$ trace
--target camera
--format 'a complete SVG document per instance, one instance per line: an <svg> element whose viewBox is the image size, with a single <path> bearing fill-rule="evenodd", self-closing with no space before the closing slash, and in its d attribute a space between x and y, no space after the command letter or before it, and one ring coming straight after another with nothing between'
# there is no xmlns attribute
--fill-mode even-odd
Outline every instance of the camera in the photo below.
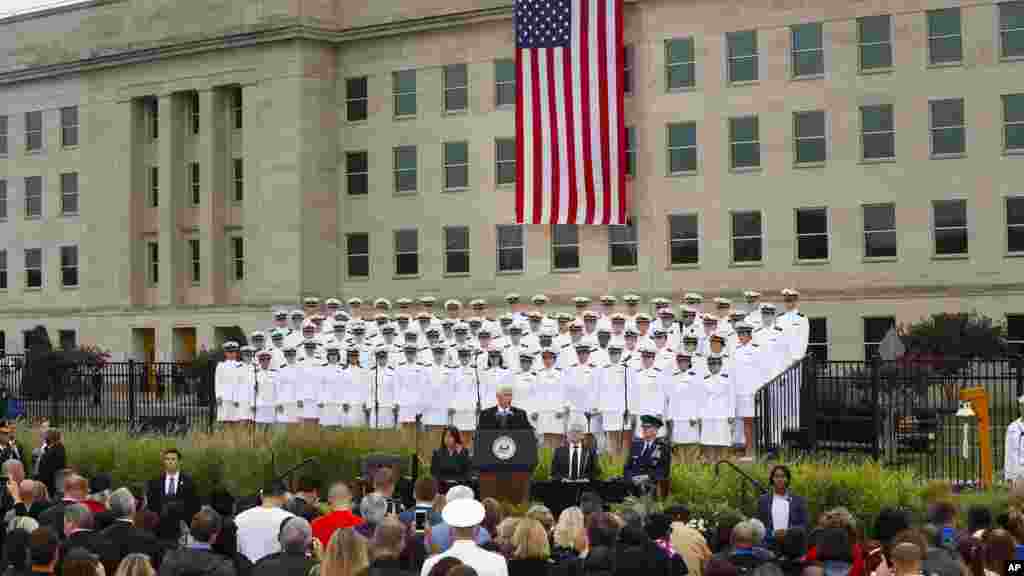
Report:
<svg viewBox="0 0 1024 576"><path fill-rule="evenodd" d="M418 509L415 512L415 528L416 532L423 532L426 527L428 510Z"/></svg>

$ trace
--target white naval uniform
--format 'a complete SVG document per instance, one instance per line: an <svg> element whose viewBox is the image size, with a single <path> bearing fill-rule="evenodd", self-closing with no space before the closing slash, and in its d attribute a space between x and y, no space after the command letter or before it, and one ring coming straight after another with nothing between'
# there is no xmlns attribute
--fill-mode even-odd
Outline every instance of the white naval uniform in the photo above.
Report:
<svg viewBox="0 0 1024 576"><path fill-rule="evenodd" d="M732 385L732 378L723 371L717 374L707 373L704 377L702 382L706 395L706 404L701 416L701 427L700 444L708 446L732 446L733 430L728 419L735 417L735 397Z"/></svg>
<svg viewBox="0 0 1024 576"><path fill-rule="evenodd" d="M448 410L451 406L451 399L455 392L453 387L452 374L457 369L455 365L444 363L440 364L432 363L427 368L428 378L423 393L424 402L422 424L429 426L446 426L450 424Z"/></svg>
<svg viewBox="0 0 1024 576"><path fill-rule="evenodd" d="M217 364L215 369L214 386L214 393L217 404L217 420L221 422L230 422L237 421L237 416L234 404L236 371L238 362L233 360L223 360Z"/></svg>
<svg viewBox="0 0 1024 576"><path fill-rule="evenodd" d="M577 357L568 366L565 370L565 377L561 402L556 408L564 413L568 409L568 422L586 421L586 414L596 410L602 383L603 373L599 366L591 359L582 365Z"/></svg>
<svg viewBox="0 0 1024 576"><path fill-rule="evenodd" d="M321 426L341 426L345 424L341 408L341 396L344 389L351 386L351 377L347 370L340 364L328 364L321 367L319 385L317 393L316 404L319 409L319 422Z"/></svg>
<svg viewBox="0 0 1024 576"><path fill-rule="evenodd" d="M777 325L769 326L764 325L753 331L753 341L757 343L763 355L761 362L764 367L766 382L772 380L782 372L786 354L786 343L783 336L783 329Z"/></svg>
<svg viewBox="0 0 1024 576"><path fill-rule="evenodd" d="M311 357L304 357L297 360L296 365L297 369L296 378L297 385L295 394L296 402L301 401L302 405L297 417L307 420L319 420L320 411L317 405L319 397L320 383L322 376L322 361Z"/></svg>
<svg viewBox="0 0 1024 576"><path fill-rule="evenodd" d="M755 397L757 392L767 381L760 348L752 339L747 345L739 344L735 350L735 355L728 369L733 379L733 388L735 395L735 407L734 440L736 444L744 444L746 440L746 433L743 419L755 417Z"/></svg>
<svg viewBox="0 0 1024 576"><path fill-rule="evenodd" d="M260 369L255 372L256 391L254 402L254 415L256 423L269 424L277 422L277 371L272 368L264 370Z"/></svg>
<svg viewBox="0 0 1024 576"><path fill-rule="evenodd" d="M542 367L536 371L537 377L537 386L539 390L539 396L544 397L544 403L541 408L538 431L544 434L565 434L565 424L559 413L564 406L562 401L564 396L566 372L556 367L549 369Z"/></svg>
<svg viewBox="0 0 1024 576"><path fill-rule="evenodd" d="M1005 440L1004 475L1005 480L1012 484L1024 481L1024 422L1020 417L1009 424L1007 428Z"/></svg>
<svg viewBox="0 0 1024 576"><path fill-rule="evenodd" d="M397 399L395 369L390 366L378 366L365 369L364 383L367 387L367 394L364 406L365 411L369 416L368 426L372 428L385 429L394 428L397 424L394 411Z"/></svg>
<svg viewBox="0 0 1024 576"><path fill-rule="evenodd" d="M301 416L301 410L297 407L300 369L297 364L287 364L277 371L277 405L283 408L278 414L277 421L281 423L295 423Z"/></svg>
<svg viewBox="0 0 1024 576"><path fill-rule="evenodd" d="M670 375L657 366L649 368L642 368L630 374L629 395L629 408L631 415L637 418L644 415L653 415L664 416L666 409L667 398L670 382ZM641 426L636 426L636 437L641 437Z"/></svg>
<svg viewBox="0 0 1024 576"><path fill-rule="evenodd" d="M532 370L524 371L517 369L513 373L515 391L514 395L517 405L525 411L530 422L536 432L540 432L541 422L541 413L548 406L548 399L538 380L536 373Z"/></svg>
<svg viewBox="0 0 1024 576"><path fill-rule="evenodd" d="M603 372L596 410L600 412L601 432L617 432L623 430L623 416L625 411L627 374L633 369L623 362L613 364L609 363L602 368Z"/></svg>
<svg viewBox="0 0 1024 576"><path fill-rule="evenodd" d="M396 394L395 401L399 406L399 422L403 424L415 422L417 414L422 414L432 400L427 394L428 390L430 377L427 365L417 359L411 363L404 359L395 369L395 388Z"/></svg>
<svg viewBox="0 0 1024 576"><path fill-rule="evenodd" d="M476 371L471 364L464 366L460 364L450 375L451 383L454 393L448 400L448 407L455 410L454 426L461 431L471 431L476 429L477 417L476 413L477 401L477 390ZM483 405L483 397L480 404Z"/></svg>
<svg viewBox="0 0 1024 576"><path fill-rule="evenodd" d="M237 421L253 421L256 389L256 366L241 361L236 375L235 386L235 397Z"/></svg>
<svg viewBox="0 0 1024 576"><path fill-rule="evenodd" d="M782 314L777 320L777 324L783 328L783 339L785 343L785 357L783 368L788 368L806 356L809 339L809 323L808 318L797 310L793 310ZM783 405L783 419L785 428L800 428L800 402L802 373L798 370L784 382L785 388L784 394L786 399Z"/></svg>
<svg viewBox="0 0 1024 576"><path fill-rule="evenodd" d="M672 372L669 396L669 404L666 415L673 423L671 440L673 444L695 444L700 442L700 431L699 420L703 411L706 398L704 392L700 387L703 374L698 373L692 366L687 371L682 371L677 366Z"/></svg>

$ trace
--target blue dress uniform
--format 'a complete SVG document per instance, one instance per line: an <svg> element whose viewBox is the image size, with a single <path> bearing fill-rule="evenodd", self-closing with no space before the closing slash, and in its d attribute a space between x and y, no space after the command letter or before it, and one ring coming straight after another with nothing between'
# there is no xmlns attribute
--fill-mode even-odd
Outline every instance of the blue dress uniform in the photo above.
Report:
<svg viewBox="0 0 1024 576"><path fill-rule="evenodd" d="M623 477L628 482L632 482L634 477L646 475L652 481L658 481L669 477L671 461L671 448L665 439L660 437L653 440L648 444L644 439L635 439L631 445L629 455L625 462ZM661 420L654 416L644 415L641 419L641 426L660 428L663 424Z"/></svg>

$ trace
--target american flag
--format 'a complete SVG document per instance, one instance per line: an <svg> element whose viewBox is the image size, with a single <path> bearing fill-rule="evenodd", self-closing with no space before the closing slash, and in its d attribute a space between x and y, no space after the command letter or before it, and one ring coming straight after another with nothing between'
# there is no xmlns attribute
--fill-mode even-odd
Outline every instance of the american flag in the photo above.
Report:
<svg viewBox="0 0 1024 576"><path fill-rule="evenodd" d="M516 223L547 224L626 224L627 216L624 170L625 150L622 73L623 65L623 0L515 0L516 58L516 136L517 150Z"/></svg>

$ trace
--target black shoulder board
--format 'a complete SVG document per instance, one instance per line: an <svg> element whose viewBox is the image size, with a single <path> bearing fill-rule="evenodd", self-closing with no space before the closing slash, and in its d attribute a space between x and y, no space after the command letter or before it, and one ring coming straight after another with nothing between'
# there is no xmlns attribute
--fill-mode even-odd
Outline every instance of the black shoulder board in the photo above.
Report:
<svg viewBox="0 0 1024 576"><path fill-rule="evenodd" d="M751 344L755 347L759 347L759 344L751 342Z"/></svg>
<svg viewBox="0 0 1024 576"><path fill-rule="evenodd" d="M705 377L705 379L708 379L712 377L712 374L707 374Z"/></svg>
<svg viewBox="0 0 1024 576"><path fill-rule="evenodd" d="M723 372L719 374L724 377L728 377L728 374Z"/></svg>
<svg viewBox="0 0 1024 576"><path fill-rule="evenodd" d="M784 330L780 327L778 326L774 326L775 330L779 331L783 331Z"/></svg>
<svg viewBox="0 0 1024 576"><path fill-rule="evenodd" d="M661 369L657 367L652 367L653 370L659 372L661 371Z"/></svg>
<svg viewBox="0 0 1024 576"><path fill-rule="evenodd" d="M691 375L696 375L696 372L692 371L688 371L687 374L693 376Z"/></svg>

